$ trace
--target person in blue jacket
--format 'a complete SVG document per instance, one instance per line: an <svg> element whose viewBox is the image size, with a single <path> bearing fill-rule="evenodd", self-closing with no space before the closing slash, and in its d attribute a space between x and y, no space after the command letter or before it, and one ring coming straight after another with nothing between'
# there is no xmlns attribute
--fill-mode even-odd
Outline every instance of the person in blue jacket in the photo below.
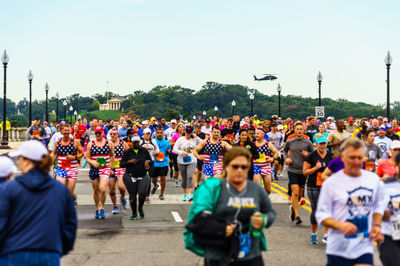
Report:
<svg viewBox="0 0 400 266"><path fill-rule="evenodd" d="M13 161L8 157L6 156L0 156L0 187L4 185L6 182L6 181L10 180L13 174L16 170L16 168Z"/></svg>
<svg viewBox="0 0 400 266"><path fill-rule="evenodd" d="M66 254L73 249L77 227L76 213L71 195L66 187L49 175L50 168L52 164L51 158L48 154L47 150L38 140L30 140L21 145L19 149L9 153L9 157L18 157L18 167L23 174L8 182L0 188L0 265L59 265L61 256Z"/></svg>

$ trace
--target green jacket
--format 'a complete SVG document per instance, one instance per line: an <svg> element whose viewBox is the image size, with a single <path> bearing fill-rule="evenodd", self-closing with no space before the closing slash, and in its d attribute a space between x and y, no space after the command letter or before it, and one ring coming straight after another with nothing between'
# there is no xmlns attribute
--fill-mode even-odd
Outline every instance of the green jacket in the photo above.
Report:
<svg viewBox="0 0 400 266"><path fill-rule="evenodd" d="M196 215L205 210L209 211L213 213L218 201L221 188L221 179L212 177L204 181L195 192L193 199L193 203L189 212L187 223L189 224L192 222ZM185 248L191 251L197 255L204 257L205 251L205 246L198 244L194 241L192 232L191 232L185 228L184 232L184 236ZM263 251L267 251L267 246L265 236L262 229L261 232L261 248Z"/></svg>

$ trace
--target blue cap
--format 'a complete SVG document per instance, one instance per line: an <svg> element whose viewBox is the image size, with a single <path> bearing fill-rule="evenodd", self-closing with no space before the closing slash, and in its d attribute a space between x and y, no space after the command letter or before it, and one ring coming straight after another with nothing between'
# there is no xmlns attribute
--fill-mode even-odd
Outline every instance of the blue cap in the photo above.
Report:
<svg viewBox="0 0 400 266"><path fill-rule="evenodd" d="M386 132L386 127L385 126L381 126L380 125L379 130L385 130Z"/></svg>
<svg viewBox="0 0 400 266"><path fill-rule="evenodd" d="M392 126L391 124L387 124L386 126L386 130L393 127Z"/></svg>
<svg viewBox="0 0 400 266"><path fill-rule="evenodd" d="M316 143L320 144L321 143L327 143L328 142L326 137L322 136L320 137L317 139L316 138Z"/></svg>

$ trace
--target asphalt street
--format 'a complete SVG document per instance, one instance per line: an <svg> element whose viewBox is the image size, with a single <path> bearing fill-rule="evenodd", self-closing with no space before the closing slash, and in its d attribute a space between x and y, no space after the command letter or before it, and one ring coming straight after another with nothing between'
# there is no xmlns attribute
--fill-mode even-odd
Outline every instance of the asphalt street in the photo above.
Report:
<svg viewBox="0 0 400 266"><path fill-rule="evenodd" d="M144 219L130 221L130 209L121 211L118 215L111 214L112 206L109 196L107 194L106 211L106 220L94 220L95 210L92 195L92 189L87 169L80 169L76 191L78 198L78 205L77 210L79 222L78 233L74 249L71 253L62 258L62 265L184 265L203 265L203 259L184 249L183 236L183 231L191 203L182 201L182 189L175 187L173 180L168 178L164 201L158 200L159 190L152 196L149 204L145 204L144 210L145 214ZM304 224L298 225L289 222L289 206L287 198L287 178L284 178L273 184L273 191L270 196L277 214L277 218L274 224L265 231L267 239L268 251L262 254L266 265L326 265L325 245L321 240L324 232L320 228L318 233L319 245L310 245L310 229L309 218L310 212L309 201L299 210ZM378 253L374 252L375 265L380 265Z"/></svg>

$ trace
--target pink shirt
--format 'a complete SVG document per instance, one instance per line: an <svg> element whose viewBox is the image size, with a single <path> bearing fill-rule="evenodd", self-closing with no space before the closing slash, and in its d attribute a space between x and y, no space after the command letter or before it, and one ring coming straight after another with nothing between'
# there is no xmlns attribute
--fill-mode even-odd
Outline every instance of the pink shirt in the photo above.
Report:
<svg viewBox="0 0 400 266"><path fill-rule="evenodd" d="M381 177L388 176L390 177L396 174L397 172L397 170L396 165L389 162L389 159L387 159L378 164L377 169L377 174Z"/></svg>

